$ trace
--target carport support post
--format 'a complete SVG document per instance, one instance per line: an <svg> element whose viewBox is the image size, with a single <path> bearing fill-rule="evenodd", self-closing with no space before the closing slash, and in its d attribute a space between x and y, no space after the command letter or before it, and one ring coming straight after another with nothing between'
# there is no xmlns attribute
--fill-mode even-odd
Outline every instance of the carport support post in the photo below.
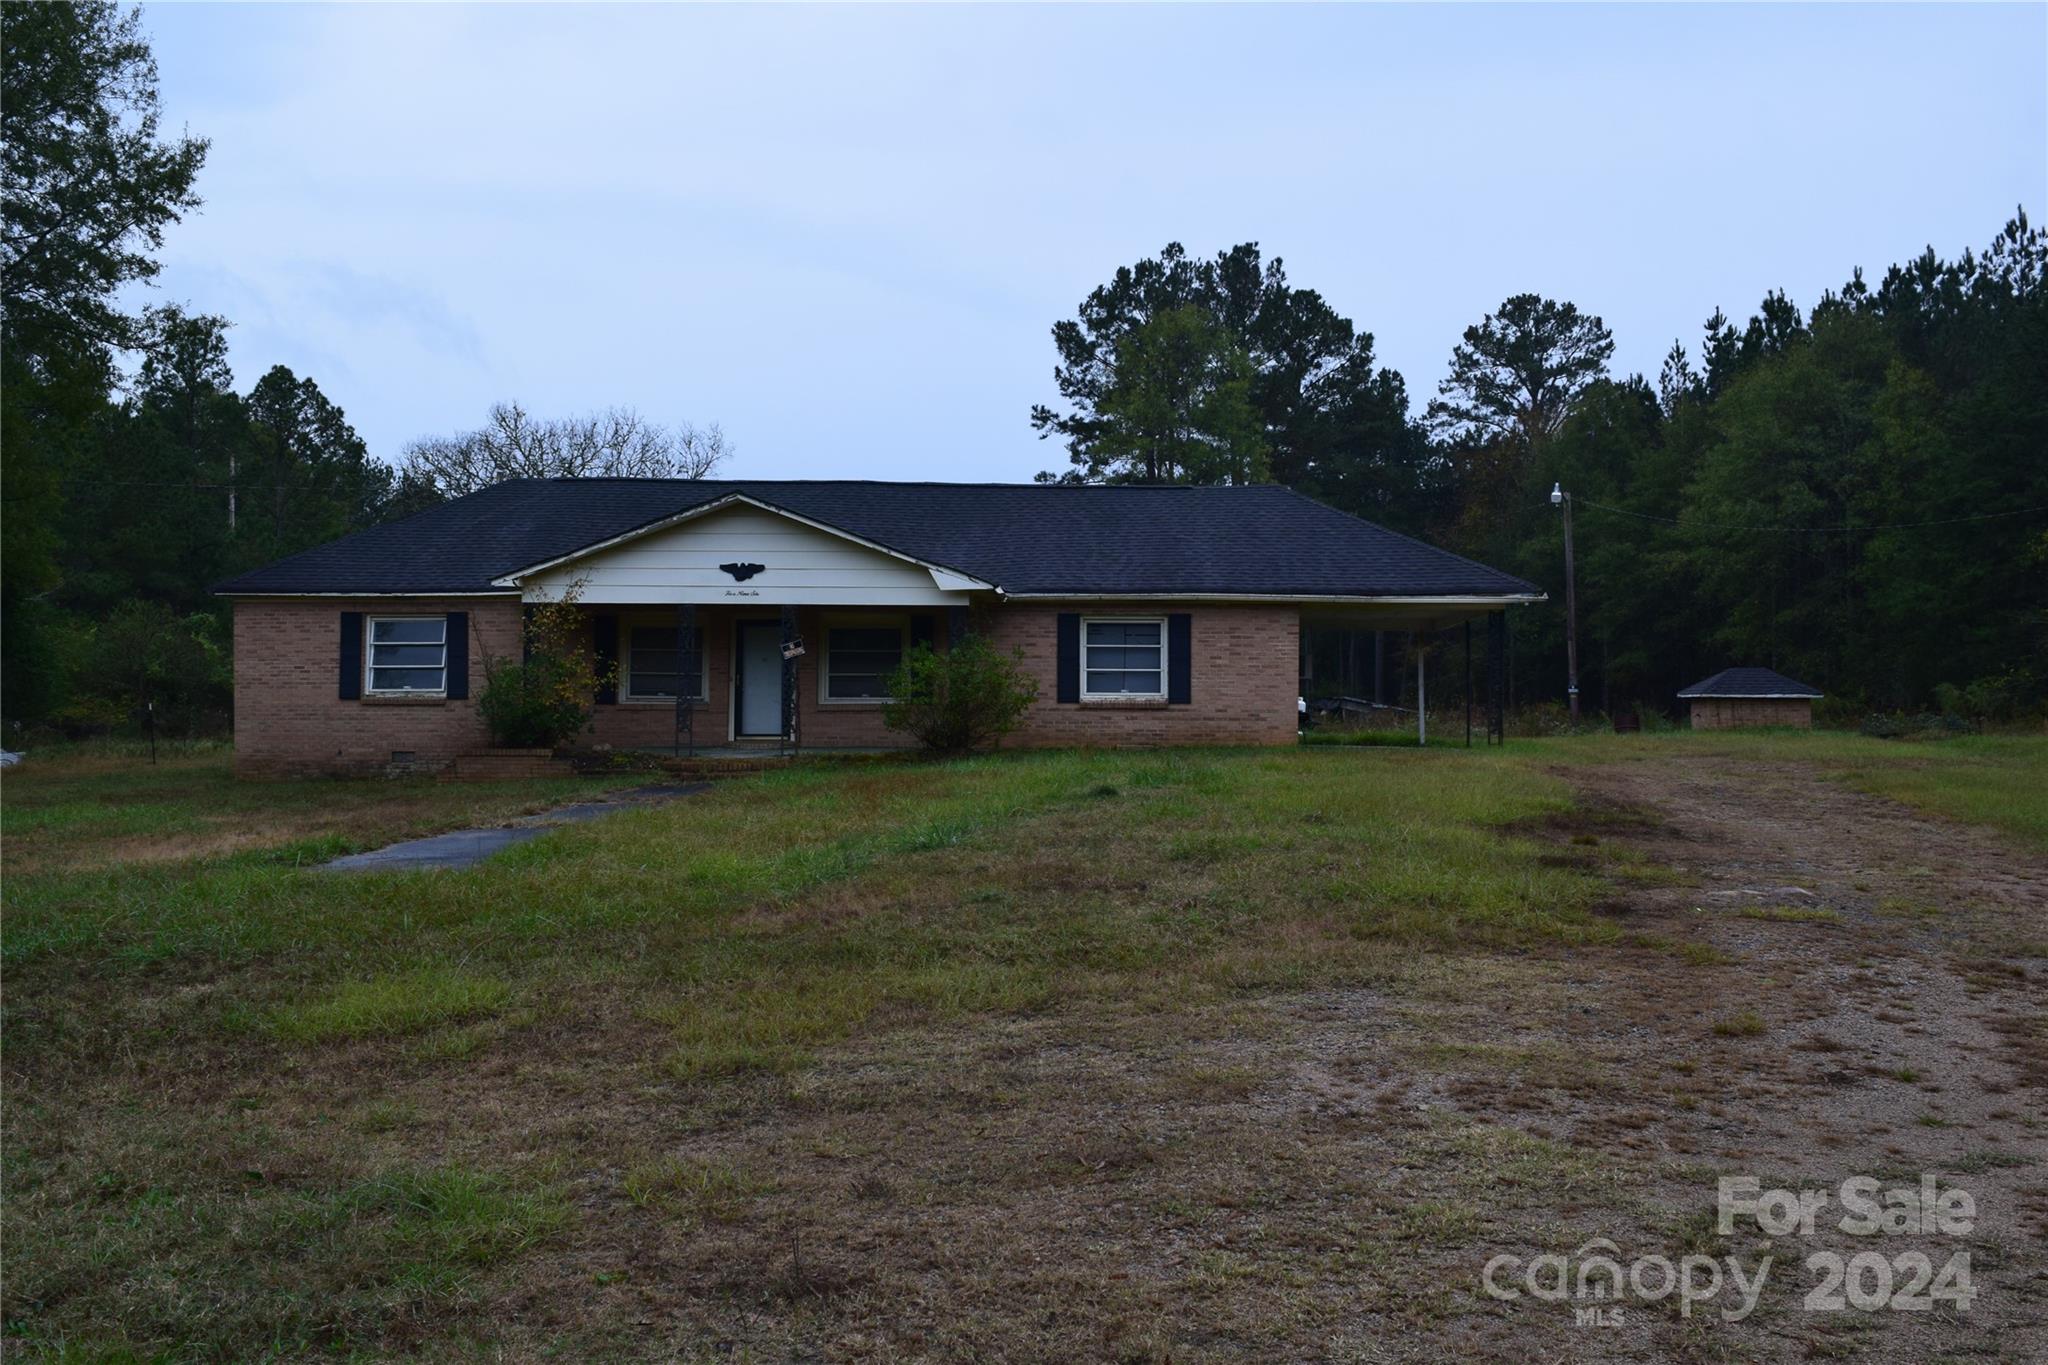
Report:
<svg viewBox="0 0 2048 1365"><path fill-rule="evenodd" d="M1469 617L1464 624L1464 692L1465 714L1465 747L1470 748L1472 735L1472 627Z"/></svg>
<svg viewBox="0 0 2048 1365"><path fill-rule="evenodd" d="M1489 744L1504 743L1506 668L1506 614L1504 610L1489 613L1487 626L1488 648L1487 678L1488 692L1487 719Z"/></svg>
<svg viewBox="0 0 2048 1365"><path fill-rule="evenodd" d="M1417 693L1418 747L1426 746L1427 737L1426 688L1426 650L1418 646L1415 651L1417 667Z"/></svg>

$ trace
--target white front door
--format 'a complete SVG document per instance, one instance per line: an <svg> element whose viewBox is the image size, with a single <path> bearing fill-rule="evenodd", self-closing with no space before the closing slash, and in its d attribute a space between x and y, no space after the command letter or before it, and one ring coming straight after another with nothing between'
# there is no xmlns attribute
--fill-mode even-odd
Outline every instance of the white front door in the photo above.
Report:
<svg viewBox="0 0 2048 1365"><path fill-rule="evenodd" d="M736 733L742 736L778 736L782 729L782 668L780 623L771 621L738 622Z"/></svg>

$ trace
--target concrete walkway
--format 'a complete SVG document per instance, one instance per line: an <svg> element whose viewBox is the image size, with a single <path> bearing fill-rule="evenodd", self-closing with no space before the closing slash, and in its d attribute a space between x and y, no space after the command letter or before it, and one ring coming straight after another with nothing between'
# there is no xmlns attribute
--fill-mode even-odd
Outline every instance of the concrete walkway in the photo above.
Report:
<svg viewBox="0 0 2048 1365"><path fill-rule="evenodd" d="M709 782L638 787L606 799L556 807L506 826L464 830L393 844L377 850L341 857L320 866L321 870L354 872L415 870L470 867L507 848L524 843L560 826L593 820L623 811L659 805L708 790Z"/></svg>

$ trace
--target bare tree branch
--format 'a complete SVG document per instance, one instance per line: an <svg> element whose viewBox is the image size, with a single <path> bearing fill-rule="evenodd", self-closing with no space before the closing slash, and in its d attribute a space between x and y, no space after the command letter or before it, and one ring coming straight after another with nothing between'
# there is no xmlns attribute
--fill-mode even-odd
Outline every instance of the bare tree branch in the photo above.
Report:
<svg viewBox="0 0 2048 1365"><path fill-rule="evenodd" d="M700 479L709 476L732 451L719 425L699 427L686 422L672 428L648 421L631 408L611 408L574 418L534 419L516 402L493 404L483 428L453 436L420 438L406 448L402 469L405 475L429 482L446 497L460 496L509 479L625 477Z"/></svg>

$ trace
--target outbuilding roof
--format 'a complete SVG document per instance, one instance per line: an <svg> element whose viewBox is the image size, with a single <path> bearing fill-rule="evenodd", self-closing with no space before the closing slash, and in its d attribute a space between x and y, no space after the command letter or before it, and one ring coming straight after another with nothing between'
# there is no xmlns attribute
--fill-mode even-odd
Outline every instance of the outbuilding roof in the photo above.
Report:
<svg viewBox="0 0 2048 1365"><path fill-rule="evenodd" d="M1731 667L1679 692L1679 699L1706 698L1818 698L1825 695L1818 690L1789 678L1771 669L1759 667Z"/></svg>
<svg viewBox="0 0 2048 1365"><path fill-rule="evenodd" d="M1535 598L1541 591L1524 580L1336 510L1280 486L1112 486L595 478L512 480L280 560L216 585L222 595L457 594L502 591L494 581L662 523L696 507L735 495L812 520L897 552L997 585L1011 595L1200 595Z"/></svg>

